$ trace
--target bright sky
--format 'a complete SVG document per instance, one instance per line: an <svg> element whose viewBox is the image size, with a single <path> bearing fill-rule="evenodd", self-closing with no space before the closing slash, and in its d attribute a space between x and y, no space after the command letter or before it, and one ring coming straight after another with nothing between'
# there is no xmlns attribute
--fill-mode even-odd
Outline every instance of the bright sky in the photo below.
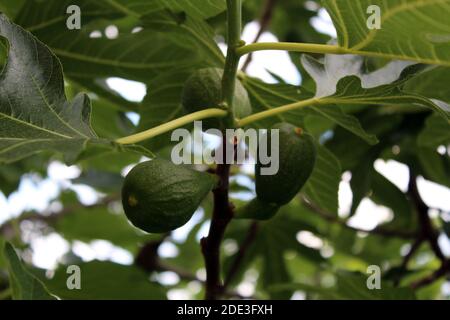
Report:
<svg viewBox="0 0 450 320"><path fill-rule="evenodd" d="M69 180L79 176L80 170L75 166L69 167L54 161L48 168L48 178L43 180L33 175L27 175L22 178L19 190L7 198L0 192L0 224L10 218L18 215L25 210L35 210L42 211L50 206L57 208L61 205L53 201L62 190L69 189L74 190L83 204L91 204L96 202L100 195L89 186L72 184ZM281 51L256 52L247 72L268 82L275 82L266 70L270 70L292 84L300 84L301 78L295 67L290 60L288 54ZM31 245L33 252L33 263L40 268L54 269L62 255L68 252L70 248L70 244L54 232L52 234L32 240ZM130 253L107 242L99 240L88 244L77 241L72 247L75 253L87 261L96 259L101 260L111 260L118 263L131 264L133 258ZM377 206L370 199L364 199L350 223L353 226L369 230L374 228L380 223L391 219L393 214L389 208ZM450 212L450 189L435 184L421 178L418 182L419 191L427 204L431 207ZM385 176L404 191L408 183L408 168L398 162L377 160L375 164L376 170ZM112 78L108 80L108 85L130 101L141 101L147 92L144 84L117 78ZM349 183L349 174L344 174L340 187L339 195L340 215L345 216L350 210L352 195ZM320 10L318 16L312 20L313 25L321 31L336 37L336 33L329 17L325 10ZM200 210L188 224L174 232L174 241L183 241L195 223L200 220L204 213ZM300 232L297 237L298 241L312 247L321 247L322 240L310 233ZM258 29L258 22L252 22L246 26L243 32L243 39L248 42L252 42ZM242 294L250 294L254 291L255 283L254 275L249 274L243 286L238 288ZM160 254L167 257L177 255L177 248L172 244L166 243L161 247ZM158 280L168 284L176 281L176 274L165 273L159 276ZM450 243L446 236L440 236L440 243L446 253L450 256ZM172 298L189 298L189 294L183 291L175 290L168 295ZM279 41L273 34L265 32L259 41ZM107 37L115 37L117 30L109 27L105 32ZM197 237L198 239L208 231L206 223L201 229ZM129 114L130 118L136 123L139 119L137 114ZM193 285L191 293L200 290ZM222 50L226 50L225 45L221 45ZM231 249L234 244L227 244ZM95 36L102 36L100 32Z"/></svg>

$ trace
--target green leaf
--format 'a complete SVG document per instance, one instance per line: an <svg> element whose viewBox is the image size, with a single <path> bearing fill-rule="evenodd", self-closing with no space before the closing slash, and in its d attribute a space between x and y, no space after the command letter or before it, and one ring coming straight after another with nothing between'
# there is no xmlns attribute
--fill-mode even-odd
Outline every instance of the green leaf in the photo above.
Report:
<svg viewBox="0 0 450 320"><path fill-rule="evenodd" d="M225 59L220 49L214 39L215 35L214 30L204 21L194 19L188 16L180 15L176 15L168 10L154 12L141 16L143 26L163 33L165 37L170 37L177 43L183 44L187 46L202 58L200 60L200 65L205 66L212 66L223 67ZM191 66L196 63L191 60Z"/></svg>
<svg viewBox="0 0 450 320"><path fill-rule="evenodd" d="M304 291L309 294L313 294L320 299L339 300L415 300L417 299L414 292L410 288L402 287L398 288L389 283L382 281L381 289L369 289L366 283L367 279L370 275L366 275L356 273L344 272L338 272L337 277L337 285L333 288L326 288L319 286L315 286L304 283L289 283L276 285L270 288L273 291L285 290L287 289Z"/></svg>
<svg viewBox="0 0 450 320"><path fill-rule="evenodd" d="M196 19L202 19L209 18L218 14L226 9L226 4L225 0L151 0L153 1L145 0L135 0L131 1L127 0L102 0L99 2L103 2L114 8L118 9L125 13L131 14L144 13L150 12L162 9L169 9L175 12L183 12Z"/></svg>
<svg viewBox="0 0 450 320"><path fill-rule="evenodd" d="M47 47L29 33L18 26L9 22L5 15L0 15L0 35L8 40L9 48L7 65L0 76L0 120L2 124L0 128L0 162L13 162L40 151L49 150L63 153L67 162L73 162L87 146L91 145L94 149L128 151L147 153L143 148L139 149L134 146L120 146L115 143L97 138L90 125L90 119L91 107L89 99L86 94L78 94L71 103L65 98L63 77L61 64L55 55L51 53Z"/></svg>
<svg viewBox="0 0 450 320"><path fill-rule="evenodd" d="M81 209L61 217L54 225L55 230L59 232L64 238L70 241L77 240L87 242L100 239L109 241L116 245L133 251L137 249L137 244L145 241L148 237L130 225L124 214L116 214L110 213L106 207L89 209Z"/></svg>
<svg viewBox="0 0 450 320"><path fill-rule="evenodd" d="M409 81L405 86L405 90L409 92L413 92L427 97L436 99L450 103L450 92L447 84L450 80L450 68L442 66L436 66L431 68L430 68Z"/></svg>
<svg viewBox="0 0 450 320"><path fill-rule="evenodd" d="M402 88L407 81L411 79L423 70L425 66L419 65L413 65L409 62L399 61L392 61L380 69L370 72L365 72L363 66L364 61L362 57L349 55L326 55L323 62L317 60L307 55L302 55L302 62L306 70L314 79L316 83L316 97L320 105L376 105L380 106L403 105L417 105L422 107L431 109L439 113L446 121L450 121L450 106L444 102L427 98L414 93L403 92Z"/></svg>
<svg viewBox="0 0 450 320"><path fill-rule="evenodd" d="M109 262L95 261L79 265L81 274L81 289L68 290L67 286L68 276L65 266L61 266L56 272L53 278L45 280L47 286L61 298L67 300L131 300L139 300L166 299L165 291L159 284L150 282L148 274L134 266L121 265Z"/></svg>
<svg viewBox="0 0 450 320"><path fill-rule="evenodd" d="M376 203L391 208L394 214L394 220L382 226L385 229L390 228L398 230L416 230L417 222L410 201L402 191L387 178L375 171L372 173L371 189L372 193L370 197Z"/></svg>
<svg viewBox="0 0 450 320"><path fill-rule="evenodd" d="M418 145L425 147L432 147L436 148L442 145L446 145L450 144L450 124L436 114L433 114L428 117L425 124L425 128L421 132L418 137Z"/></svg>
<svg viewBox="0 0 450 320"><path fill-rule="evenodd" d="M226 0L158 0L157 2L163 7L170 9L177 12L186 12L190 16L197 19L202 19L209 18L218 14L222 12L226 9ZM143 2L148 2L147 0L143 0Z"/></svg>
<svg viewBox="0 0 450 320"><path fill-rule="evenodd" d="M346 272L339 272L337 275L337 291L341 298L342 299L346 299L359 300L363 299L372 300L416 300L414 292L409 288L395 288L393 285L386 281L381 281L381 289L376 289L370 290L367 286L367 279L369 275Z"/></svg>
<svg viewBox="0 0 450 320"><path fill-rule="evenodd" d="M344 113L340 107L335 105L317 107L313 106L302 110L297 110L278 115L270 119L266 119L252 124L251 126L267 128L278 122L287 121L302 128L304 117L308 115L316 115L331 121L344 128L361 137L371 144L378 142L375 137L366 133L359 123L358 120L351 115ZM273 108L307 99L311 96L307 91L295 86L283 84L267 84L253 78L247 77L242 81L248 92L252 103L253 113L261 112Z"/></svg>
<svg viewBox="0 0 450 320"><path fill-rule="evenodd" d="M39 33L39 32L54 29L66 29L66 21L69 16L66 12L68 7L71 5L76 5L80 7L81 11L83 28L90 22L99 18L113 18L118 16L118 13L116 9L112 8L103 1L77 0L48 0L44 1L36 0L26 0L26 5L22 7L22 8L14 21L29 31Z"/></svg>
<svg viewBox="0 0 450 320"><path fill-rule="evenodd" d="M4 255L7 261L10 283L12 290L12 296L14 300L55 300L56 298L49 293L43 283L32 275L25 267L17 255L13 246L9 243L5 243L4 251Z"/></svg>
<svg viewBox="0 0 450 320"><path fill-rule="evenodd" d="M0 4L0 12L4 13L10 17L15 17L21 9L23 5L25 2L25 0L3 0Z"/></svg>
<svg viewBox="0 0 450 320"><path fill-rule="evenodd" d="M450 158L447 154L441 155L437 152L435 148L429 148L421 147L423 148L418 148L416 153L420 164L423 170L424 177L427 179L448 187L450 187Z"/></svg>
<svg viewBox="0 0 450 320"><path fill-rule="evenodd" d="M184 44L178 42L171 37L167 37L165 34L146 29L136 33L128 34L121 34L117 39L91 38L88 30L84 29L74 32L70 30L60 28L47 31L43 34L38 34L39 39L45 42L60 59L65 67L65 73L69 76L79 77L100 78L115 76L145 82L158 74L172 68L191 64L200 58Z"/></svg>
<svg viewBox="0 0 450 320"><path fill-rule="evenodd" d="M170 121L185 114L185 112L181 104L181 95L184 84L186 80L191 74L192 69L179 69L172 72L162 74L152 80L148 85L149 90L140 107L140 113L141 117L139 122L138 131L142 131ZM146 146L155 150L158 150L170 144L171 144L171 132L154 138L145 143Z"/></svg>
<svg viewBox="0 0 450 320"><path fill-rule="evenodd" d="M354 215L356 212L361 202L368 194L370 190L373 168L373 160L372 156L362 158L358 165L352 170L352 177L350 183L353 195L352 200L352 204L350 212L350 215Z"/></svg>
<svg viewBox="0 0 450 320"><path fill-rule="evenodd" d="M90 106L88 97L84 95L78 95L71 104L65 100L61 66L58 60L45 46L24 30L8 21L4 15L0 15L0 36L7 38L10 46L7 64L0 78L0 119L2 123L0 131L0 162L10 162L22 158L39 150L50 149L68 154L72 158L82 150L89 139L94 139L95 135L89 125Z"/></svg>
<svg viewBox="0 0 450 320"><path fill-rule="evenodd" d="M338 196L339 184L341 180L341 168L339 160L328 150L324 147L319 145L317 147L317 154L316 163L312 174L304 188L303 191L311 201L318 205L329 212L337 215L338 209Z"/></svg>
<svg viewBox="0 0 450 320"><path fill-rule="evenodd" d="M345 48L347 53L358 54L371 54L375 56L393 59L401 59L412 60L424 63L450 65L450 44L449 40L450 28L448 21L450 10L450 0L412 0L408 1L398 0L361 0L356 2L352 0L323 0L322 3L329 13L338 32L339 46ZM381 8L381 29L368 29L367 24L370 14L366 13L369 6L376 5Z"/></svg>

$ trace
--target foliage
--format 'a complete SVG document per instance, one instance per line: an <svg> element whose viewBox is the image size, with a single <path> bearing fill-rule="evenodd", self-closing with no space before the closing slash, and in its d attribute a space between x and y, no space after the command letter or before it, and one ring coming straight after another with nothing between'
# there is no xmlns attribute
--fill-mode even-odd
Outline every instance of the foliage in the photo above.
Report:
<svg viewBox="0 0 450 320"><path fill-rule="evenodd" d="M48 167L59 162L79 167L79 176L62 184L46 210L23 212L17 217L4 216L6 211L0 208L0 298L23 299L167 299L172 289L183 289L195 298L211 298L242 297L236 288L243 282L255 285L250 298L290 298L298 291L310 299L444 299L441 287L449 273L449 259L443 254L437 237L449 238L448 213L424 203L415 181L420 177L446 188L450 188L450 69L450 0L338 0L309 1L303 0L247 0L242 3L242 20L237 15L238 0L27 0L2 0L0 8L0 192L6 197L13 196L25 179L48 181ZM206 197L180 238L178 231L161 235L143 233L127 222L121 206L120 192L126 171L144 158L170 158L170 132L176 127L192 128L193 115L187 115L181 104L184 83L197 69L224 68L223 88L234 88L236 82L251 101L252 115L226 118L222 121L246 128L268 128L283 121L302 128L316 140L317 156L312 174L299 194L267 222L231 218L234 208L244 207L250 193L254 197L254 175L236 165L231 168L229 180L222 167L208 169L222 176L213 196ZM275 83L267 83L246 73L245 67L236 73L237 61L251 58L239 54L268 50L289 50L293 71L301 74L302 84L287 84L276 70L269 70ZM70 250L60 260L52 278L30 262L31 234L38 237L57 234L70 244ZM124 264L113 261L83 261L76 248L82 243L93 244L101 240L134 258ZM393 217L370 230L361 230L349 222L366 199L389 210ZM232 42L241 20L243 25L256 19L281 42L246 44ZM107 85L110 77L142 82L148 90L142 102L130 101ZM395 161L409 168L409 185L403 190L373 167L376 161ZM338 33L335 40L313 28L312 19L317 18L319 10L327 10ZM78 185L89 186L99 194L97 204L86 205L69 190ZM67 290L67 265L78 264L82 271L82 290ZM367 290L367 268L372 265L381 266L383 290ZM68 5L77 5L81 9L82 29L70 31L66 26ZM348 181L353 195L350 211L345 213L338 197L340 184ZM381 29L368 29L366 23L370 4L381 7ZM210 221L212 232L225 237L216 244L210 236L199 241ZM169 284L162 281L161 272L174 272L179 280ZM208 280L204 290L191 284L205 282L198 277L206 266ZM208 255L221 248L220 271ZM166 245L176 248L174 257L161 254ZM112 26L119 30L113 38L105 31ZM221 108L232 100L223 92ZM219 47L232 43L225 57ZM212 109L215 117L223 117L224 110ZM130 113L140 116L137 124L129 120ZM198 117L212 117L207 110ZM225 289L215 285L223 280Z"/></svg>

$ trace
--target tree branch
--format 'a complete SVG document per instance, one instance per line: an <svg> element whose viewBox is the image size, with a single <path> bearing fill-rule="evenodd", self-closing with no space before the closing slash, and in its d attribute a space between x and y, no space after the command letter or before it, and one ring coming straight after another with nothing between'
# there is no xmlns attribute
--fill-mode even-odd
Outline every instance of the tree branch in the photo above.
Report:
<svg viewBox="0 0 450 320"><path fill-rule="evenodd" d="M206 285L206 300L214 300L218 299L222 291L222 288L220 276L221 271L220 262L220 246L227 226L233 216L233 209L229 202L228 192L229 186L229 180L230 164L218 164L216 171L220 181L217 187L213 190L214 198L214 207L208 236L201 239L202 252L204 257L207 276ZM226 151L226 140L225 138L222 146ZM226 152L224 151L224 159L226 156Z"/></svg>
<svg viewBox="0 0 450 320"><path fill-rule="evenodd" d="M250 226L247 232L246 237L241 245L231 266L225 278L223 287L224 291L228 287L239 270L241 264L245 257L246 253L256 237L259 228L259 224L255 220Z"/></svg>
<svg viewBox="0 0 450 320"><path fill-rule="evenodd" d="M408 187L408 195L410 196L411 200L415 206L418 215L420 232L420 237L426 239L435 255L442 261L446 259L438 243L438 233L435 231L428 213L429 208L424 202L421 197L417 187L417 177L410 167L410 177Z"/></svg>
<svg viewBox="0 0 450 320"><path fill-rule="evenodd" d="M442 263L441 267L430 275L411 284L411 288L414 289L418 289L433 283L434 282L444 276L450 273L450 260L446 260Z"/></svg>
<svg viewBox="0 0 450 320"><path fill-rule="evenodd" d="M138 253L135 259L135 264L140 267L147 272L151 273L154 272L172 272L178 275L179 278L186 281L195 281L203 284L205 281L201 280L193 273L178 267L165 262L161 260L157 252L159 247L170 234L165 234L162 239L154 241L150 241L143 246ZM251 299L255 297L249 296L243 296L235 291L229 290L225 290L221 293L226 297L243 299Z"/></svg>
<svg viewBox="0 0 450 320"><path fill-rule="evenodd" d="M273 14L274 9L277 2L277 0L266 0L266 1L261 17L259 21L260 26L259 30L254 39L252 43L257 43L261 36L268 27L271 21ZM242 70L243 71L245 72L251 62L253 58L253 52L250 52L247 57L243 65Z"/></svg>
<svg viewBox="0 0 450 320"><path fill-rule="evenodd" d="M395 286L398 286L400 282L402 275L406 270L407 272L409 262L420 247L424 240L420 235L412 244L411 247L408 252L403 258L402 262L399 268L399 274L396 278L394 282Z"/></svg>

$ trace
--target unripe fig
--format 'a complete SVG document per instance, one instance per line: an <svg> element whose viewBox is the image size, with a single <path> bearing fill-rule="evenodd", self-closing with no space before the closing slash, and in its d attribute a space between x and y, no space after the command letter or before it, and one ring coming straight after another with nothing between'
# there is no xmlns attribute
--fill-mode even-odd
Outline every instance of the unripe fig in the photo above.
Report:
<svg viewBox="0 0 450 320"><path fill-rule="evenodd" d="M316 157L316 148L312 137L301 129L287 123L281 123L273 126L272 129L279 129L279 171L274 175L261 175L261 169L263 166L258 160L255 169L255 173L256 177L255 181L257 198L263 202L282 205L286 204L292 200L308 180L314 168ZM267 133L267 140L270 146L271 140L271 135Z"/></svg>
<svg viewBox="0 0 450 320"><path fill-rule="evenodd" d="M203 110L209 108L218 108L222 101L222 77L224 70L217 68L204 68L196 71L193 75L189 77L184 86L182 94L182 105L187 113L191 113ZM247 91L238 79L236 79L233 107L234 116L237 118L242 118L251 114L251 106ZM225 127L220 119L207 119L203 121L205 131L206 129L213 128L222 129Z"/></svg>
<svg viewBox="0 0 450 320"><path fill-rule="evenodd" d="M187 223L209 192L214 186L216 181L212 175L192 170L184 166L178 166L169 161L157 158L153 160L141 163L134 167L125 178L122 190L122 202L126 216L133 225L147 232L154 233L164 233L175 229Z"/></svg>

